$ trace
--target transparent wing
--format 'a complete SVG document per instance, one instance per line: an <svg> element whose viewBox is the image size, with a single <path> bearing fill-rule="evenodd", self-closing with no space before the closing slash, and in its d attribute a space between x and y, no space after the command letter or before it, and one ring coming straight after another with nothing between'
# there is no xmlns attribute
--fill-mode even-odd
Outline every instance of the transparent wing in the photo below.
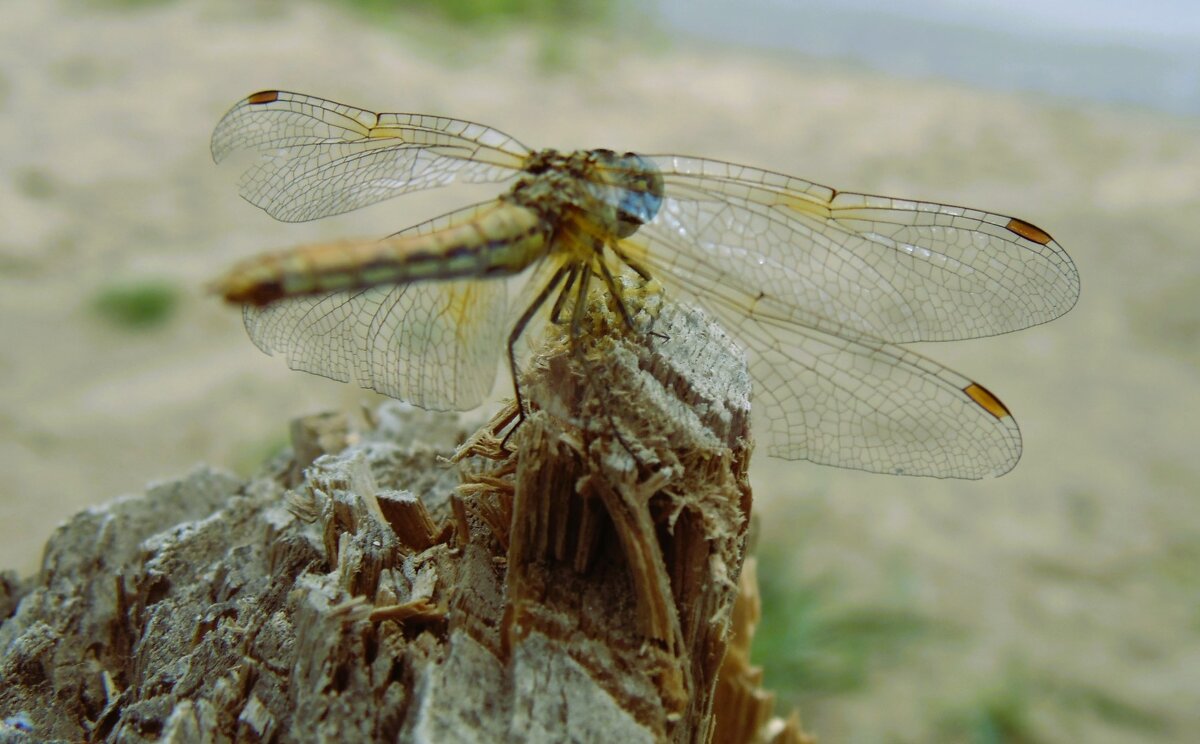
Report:
<svg viewBox="0 0 1200 744"><path fill-rule="evenodd" d="M467 121L417 114L376 113L309 96L281 91L263 91L238 102L220 121L214 131L210 148L217 163L242 150L258 155L243 173L239 183L239 194L277 219L288 222L305 221L352 210L404 193L459 182L500 182L517 175L529 150L512 138L496 130Z"/></svg>
<svg viewBox="0 0 1200 744"><path fill-rule="evenodd" d="M846 328L835 334L794 321L794 308L732 283L715 282L698 261L671 260L670 270L658 258L677 250L690 259L696 253L677 240L666 241L657 237L633 251L644 251L647 266L664 284L670 294L695 303L714 314L748 355L755 384L754 414L764 426L755 426L756 436L771 455L875 472L976 479L1001 475L1011 469L1021 456L1021 438L1016 422L1003 405L980 386L933 361L898 346ZM646 241L641 232L632 240Z"/></svg>
<svg viewBox="0 0 1200 744"><path fill-rule="evenodd" d="M666 195L654 220L640 230L674 247L673 254L655 257L665 272L685 271L697 287L733 284L745 295L769 297L781 319L838 336L853 330L893 343L971 338L1007 332L1049 321L1071 309L1079 294L1079 276L1070 258L1046 232L1019 219L961 207L844 192L775 173L718 161L666 155L646 157L662 171Z"/></svg>
<svg viewBox="0 0 1200 744"><path fill-rule="evenodd" d="M356 384L431 410L466 410L477 406L493 386L499 354L507 334L506 283L503 279L474 279L466 280L427 281L289 298L261 307L244 307L244 324L253 342L267 354L283 353L290 368ZM472 219L495 205L489 202L442 216L402 232L425 233Z"/></svg>

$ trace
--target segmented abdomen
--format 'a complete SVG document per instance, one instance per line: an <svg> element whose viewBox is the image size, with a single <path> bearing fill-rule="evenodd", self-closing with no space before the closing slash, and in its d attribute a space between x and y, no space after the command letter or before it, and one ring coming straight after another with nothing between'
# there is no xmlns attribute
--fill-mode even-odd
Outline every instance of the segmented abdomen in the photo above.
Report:
<svg viewBox="0 0 1200 744"><path fill-rule="evenodd" d="M492 206L473 213L470 218L430 232L405 232L380 240L347 240L311 245L264 255L242 262L213 284L213 290L231 302L262 306L283 298L342 290L355 290L383 284L462 277L511 274L523 270L547 250L549 234L543 222L533 210L505 201L498 201Z"/></svg>

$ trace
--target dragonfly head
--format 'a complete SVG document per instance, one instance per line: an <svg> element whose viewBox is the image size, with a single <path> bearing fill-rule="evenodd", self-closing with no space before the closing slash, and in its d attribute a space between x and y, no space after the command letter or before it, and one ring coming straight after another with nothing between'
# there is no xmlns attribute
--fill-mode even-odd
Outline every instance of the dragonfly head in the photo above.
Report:
<svg viewBox="0 0 1200 744"><path fill-rule="evenodd" d="M664 189L663 175L654 164L636 153L628 152L622 155L606 149L598 149L591 152L600 173L609 188L607 198L616 211L616 234L623 238L632 235L643 225L654 219L662 204Z"/></svg>

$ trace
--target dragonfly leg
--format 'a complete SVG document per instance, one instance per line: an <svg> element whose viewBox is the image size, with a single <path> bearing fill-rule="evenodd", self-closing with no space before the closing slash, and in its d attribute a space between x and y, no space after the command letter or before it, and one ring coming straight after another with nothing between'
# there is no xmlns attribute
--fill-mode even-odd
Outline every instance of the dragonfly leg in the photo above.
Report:
<svg viewBox="0 0 1200 744"><path fill-rule="evenodd" d="M544 304L569 272L573 277L577 270L577 265L564 265L558 269L519 318L508 338L507 349L518 412L517 420L501 442L501 447L506 449L508 440L524 420L525 414L525 406L518 379L515 349L516 344L535 314Z"/></svg>
<svg viewBox="0 0 1200 744"><path fill-rule="evenodd" d="M623 299L622 293L605 261L601 258L598 262L601 274L612 296L627 329L631 331L635 330L632 319Z"/></svg>
<svg viewBox="0 0 1200 744"><path fill-rule="evenodd" d="M561 323L561 313L562 309L570 295L579 272L579 264L572 264L563 286L556 300L550 315L550 319L553 324L558 325Z"/></svg>
<svg viewBox="0 0 1200 744"><path fill-rule="evenodd" d="M652 277L648 270L646 269L628 255L617 245L612 245L611 248L616 256L642 278L644 282L649 282Z"/></svg>
<svg viewBox="0 0 1200 744"><path fill-rule="evenodd" d="M621 432L614 415L617 406L609 400L611 392L608 388L602 387L596 392L606 401L604 407L612 434L625 451L630 455L639 467L643 467L647 465L626 441ZM617 306L627 328L634 330L632 319L625 304L619 287L606 262L599 260L600 272ZM587 306L586 288L577 299L576 312L579 313L579 308ZM586 360L581 358L581 364L586 364ZM592 273L589 268L589 277ZM577 345L577 349L582 348Z"/></svg>
<svg viewBox="0 0 1200 744"><path fill-rule="evenodd" d="M582 266L576 297L576 301L571 320L570 335L573 342L582 336L582 321L586 310L590 288L590 284L593 273L590 266ZM577 349L578 344L573 344Z"/></svg>
<svg viewBox="0 0 1200 744"><path fill-rule="evenodd" d="M648 270L646 269L628 255L617 245L610 246L615 255L624 263L628 266L645 282L650 282L652 278ZM658 337L666 341L669 337L656 331L650 330L647 334L652 337ZM628 322L629 316L623 304L621 307L622 313L626 318L627 324L631 330L634 330L631 322ZM617 291L613 289L613 294L619 297ZM606 277L610 282L611 287L611 277Z"/></svg>

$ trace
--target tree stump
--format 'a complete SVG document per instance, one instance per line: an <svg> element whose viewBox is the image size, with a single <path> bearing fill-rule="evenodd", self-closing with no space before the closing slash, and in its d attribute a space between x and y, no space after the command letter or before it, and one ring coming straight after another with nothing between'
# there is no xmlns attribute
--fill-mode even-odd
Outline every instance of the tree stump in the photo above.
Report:
<svg viewBox="0 0 1200 744"><path fill-rule="evenodd" d="M739 351L699 313L666 304L655 314L650 334L632 335L610 327L612 313L592 312L589 332L572 340L566 330L532 361L520 384L533 409L504 442L502 428L517 415L511 406L473 436L460 430L457 418L388 403L372 415L374 426L355 434L338 418L312 418L293 425L293 448L248 482L208 469L77 515L50 539L40 574L24 583L3 577L0 634L0 740L209 741L613 742L803 741L795 722L770 721L771 699L757 687L761 673L748 665L748 643L756 616L739 596L749 513L749 384Z"/></svg>

